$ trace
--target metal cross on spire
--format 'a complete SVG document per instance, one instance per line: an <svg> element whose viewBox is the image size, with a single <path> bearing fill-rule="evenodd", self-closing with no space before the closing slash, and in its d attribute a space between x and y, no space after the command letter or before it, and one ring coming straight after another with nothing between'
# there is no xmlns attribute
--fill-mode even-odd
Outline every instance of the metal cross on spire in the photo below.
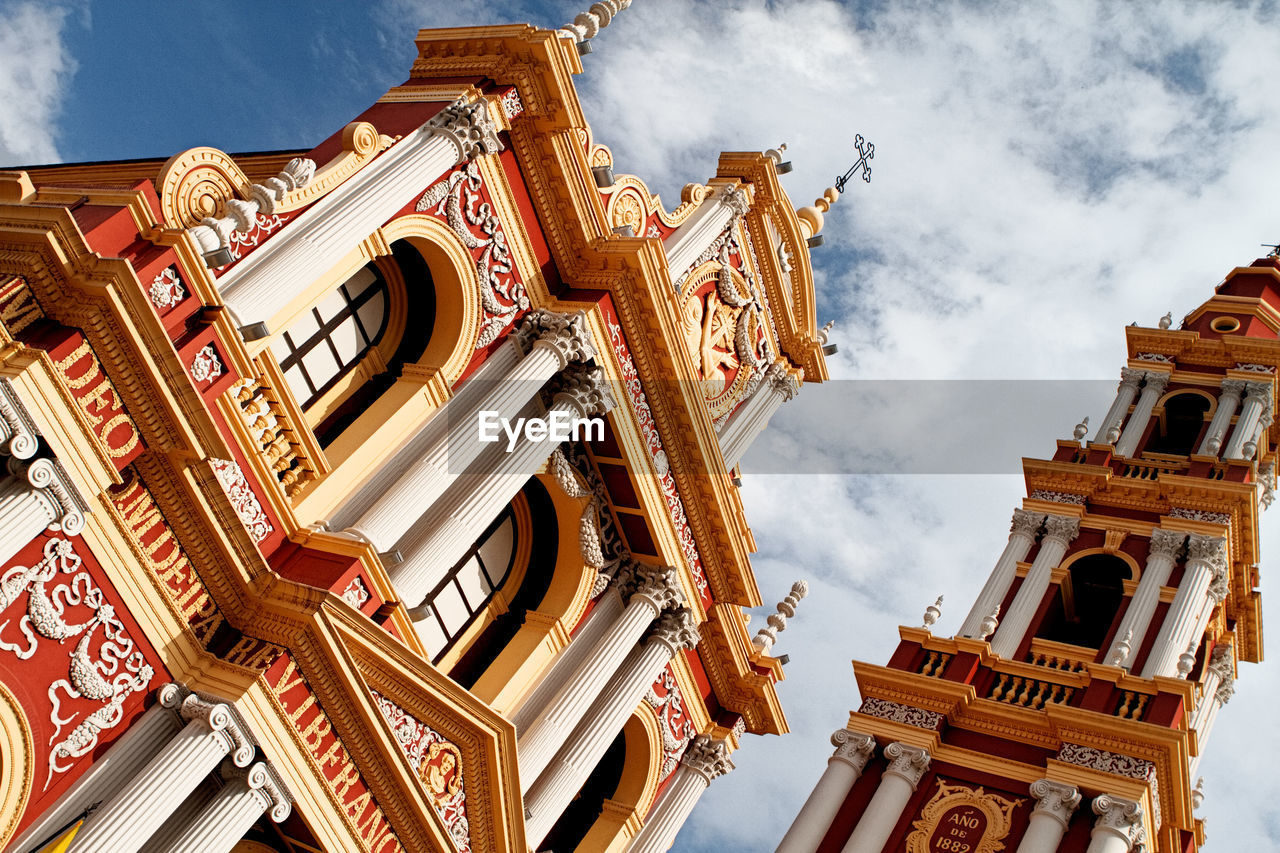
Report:
<svg viewBox="0 0 1280 853"><path fill-rule="evenodd" d="M860 156L844 175L837 177L835 187L838 192L843 193L845 186L857 170L861 167L861 176L864 181L869 183L871 179L871 169L869 161L874 158L875 149L873 144L867 142L861 134L856 134L854 144L856 149Z"/></svg>
<svg viewBox="0 0 1280 853"><path fill-rule="evenodd" d="M1280 244L1261 244L1262 247L1271 249L1267 256L1268 257L1280 257Z"/></svg>

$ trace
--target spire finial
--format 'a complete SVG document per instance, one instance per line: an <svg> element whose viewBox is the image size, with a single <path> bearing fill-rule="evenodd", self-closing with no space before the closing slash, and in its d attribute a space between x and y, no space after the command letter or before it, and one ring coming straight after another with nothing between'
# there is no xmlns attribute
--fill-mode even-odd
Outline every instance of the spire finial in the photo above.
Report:
<svg viewBox="0 0 1280 853"><path fill-rule="evenodd" d="M1075 427L1073 431L1073 436L1075 440L1080 441L1084 439L1088 433L1089 417L1085 416Z"/></svg>
<svg viewBox="0 0 1280 853"><path fill-rule="evenodd" d="M777 611L767 617L768 626L759 630L753 640L753 646L763 654L769 653L779 633L786 628L788 618L794 617L797 604L802 599L808 595L808 583L800 579L793 584L787 596L775 606Z"/></svg>
<svg viewBox="0 0 1280 853"><path fill-rule="evenodd" d="M932 625L936 623L942 613L941 606L944 598L941 594L936 600L935 603L926 608L923 618L924 622L923 627L926 629L930 629Z"/></svg>
<svg viewBox="0 0 1280 853"><path fill-rule="evenodd" d="M1117 643L1107 663L1113 666L1123 666L1131 651L1131 646L1134 632L1132 626L1128 630L1121 641Z"/></svg>
<svg viewBox="0 0 1280 853"><path fill-rule="evenodd" d="M611 22L614 16L631 5L632 0L600 0L591 5L588 11L578 14L571 23L567 24L558 30L557 34L564 38L571 38L577 43L579 54L591 53L589 41Z"/></svg>
<svg viewBox="0 0 1280 853"><path fill-rule="evenodd" d="M978 639L985 640L996 631L999 621L1000 605L996 605L992 612L983 619L979 626L978 635Z"/></svg>
<svg viewBox="0 0 1280 853"><path fill-rule="evenodd" d="M1195 665L1197 645L1197 641L1193 638L1186 651L1179 656L1177 664L1177 670L1181 677L1187 678L1190 674Z"/></svg>
<svg viewBox="0 0 1280 853"><path fill-rule="evenodd" d="M1158 328L1162 330L1166 330L1170 328L1172 323L1172 314L1171 311L1165 314L1159 321Z"/></svg>

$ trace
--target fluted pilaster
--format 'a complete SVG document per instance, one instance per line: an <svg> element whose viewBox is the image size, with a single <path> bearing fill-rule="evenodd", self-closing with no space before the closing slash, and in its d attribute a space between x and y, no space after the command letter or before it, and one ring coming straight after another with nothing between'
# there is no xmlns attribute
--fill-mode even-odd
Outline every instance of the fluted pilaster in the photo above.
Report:
<svg viewBox="0 0 1280 853"><path fill-rule="evenodd" d="M876 740L871 735L840 728L830 736L835 751L828 761L826 769L777 848L776 853L814 853L828 830L841 805L862 773L876 746Z"/></svg>
<svg viewBox="0 0 1280 853"><path fill-rule="evenodd" d="M1049 586L1053 569L1059 565L1069 545L1079 533L1079 519L1075 517L1048 515L1045 522L1045 533L1036 557L992 641L991 648L994 653L1006 658L1014 657Z"/></svg>
<svg viewBox="0 0 1280 853"><path fill-rule="evenodd" d="M994 568L958 633L962 637L979 637L981 623L994 609L1002 603L1016 575L1017 563L1025 559L1045 518L1045 514L1015 508L1012 519L1009 539Z"/></svg>

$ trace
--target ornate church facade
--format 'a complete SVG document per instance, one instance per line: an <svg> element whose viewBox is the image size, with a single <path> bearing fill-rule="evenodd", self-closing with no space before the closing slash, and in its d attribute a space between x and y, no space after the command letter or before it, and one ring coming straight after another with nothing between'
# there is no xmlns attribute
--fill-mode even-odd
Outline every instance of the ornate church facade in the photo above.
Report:
<svg viewBox="0 0 1280 853"><path fill-rule="evenodd" d="M779 853L997 853L1004 850L1022 853L1194 853L1206 840L1198 766L1222 707L1230 701L1239 663L1262 660L1258 516L1272 502L1278 448L1273 416L1280 355L1280 259L1272 256L1231 271L1213 296L1174 329L1167 315L1156 328L1127 328L1128 361L1111 407L1090 441L1086 419L1049 459L1024 459L1027 496L1013 514L1008 543L955 636L934 633L942 599L926 611L924 628L900 628L901 642L886 666L853 663L863 703L831 738L836 750L778 849Z"/></svg>
<svg viewBox="0 0 1280 853"><path fill-rule="evenodd" d="M688 186L670 211L594 139L572 83L593 35L628 3L601 2L561 31L516 26L420 32L410 77L313 149L237 157L200 147L160 160L66 165L0 172L0 688L0 850L136 851L665 851L702 793L754 736L788 730L775 688L783 669L771 649L779 618L753 639L743 609L762 604L748 556L755 548L736 488L737 463L776 408L826 371L808 251L829 200L796 211L779 183L780 153L724 153L708 183Z"/></svg>

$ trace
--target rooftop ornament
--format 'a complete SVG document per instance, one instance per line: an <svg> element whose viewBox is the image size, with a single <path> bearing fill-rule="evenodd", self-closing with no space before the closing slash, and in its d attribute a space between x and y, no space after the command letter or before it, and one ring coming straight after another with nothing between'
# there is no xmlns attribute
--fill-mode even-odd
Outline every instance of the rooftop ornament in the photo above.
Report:
<svg viewBox="0 0 1280 853"><path fill-rule="evenodd" d="M821 233L824 223L824 215L843 192L849 180L859 171L863 181L869 183L871 178L871 169L869 161L874 158L874 145L866 141L861 134L857 134L853 143L860 157L844 174L836 178L835 185L826 189L821 197L815 200L814 205L798 209L797 214L809 248L815 248L824 242Z"/></svg>
<svg viewBox="0 0 1280 853"><path fill-rule="evenodd" d="M600 30L609 25L614 15L630 6L633 0L603 0L592 4L588 11L577 15L572 22L559 29L556 33L563 38L572 38L575 42L579 55L585 55L592 52L590 41Z"/></svg>

